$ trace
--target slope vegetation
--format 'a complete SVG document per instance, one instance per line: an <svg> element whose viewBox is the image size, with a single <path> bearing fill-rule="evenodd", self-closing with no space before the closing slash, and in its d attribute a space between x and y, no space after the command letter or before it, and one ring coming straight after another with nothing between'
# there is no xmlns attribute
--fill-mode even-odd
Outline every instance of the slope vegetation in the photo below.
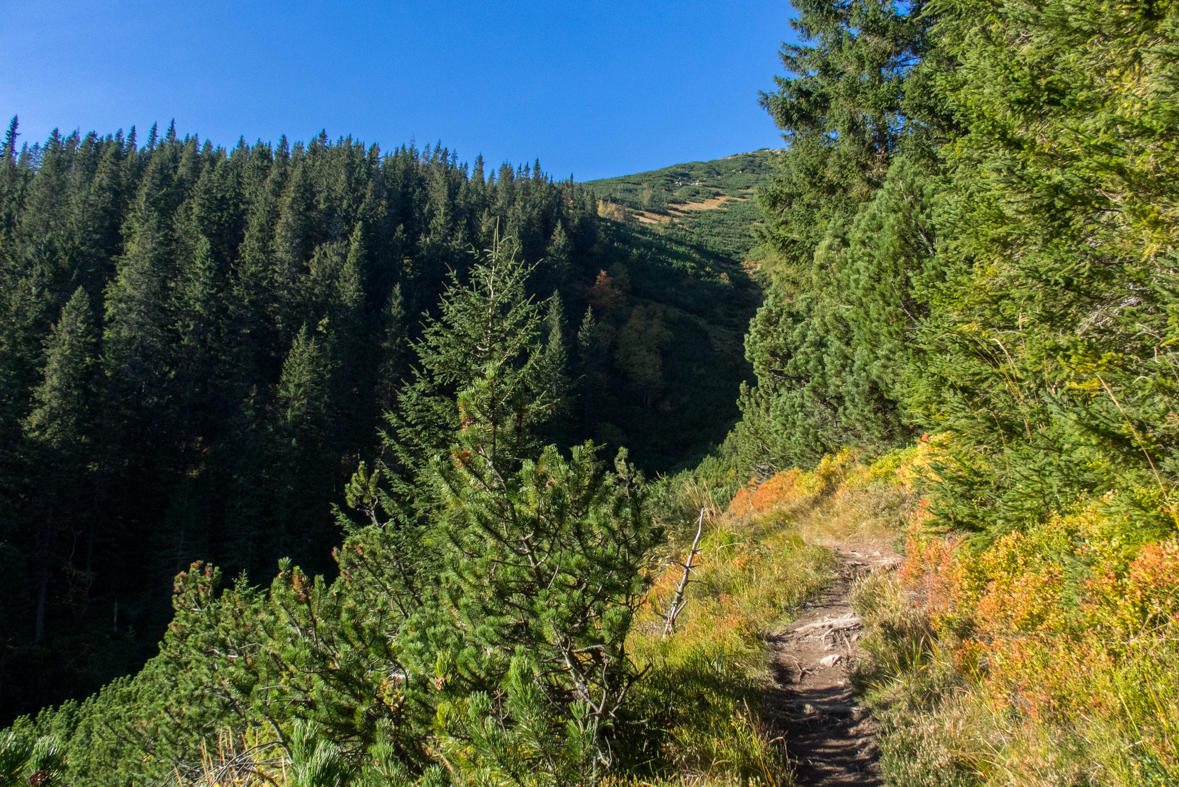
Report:
<svg viewBox="0 0 1179 787"><path fill-rule="evenodd" d="M599 199L599 212L621 220L651 225L647 229L685 243L717 253L728 259L742 261L754 250L755 239L751 229L763 219L754 197L757 188L768 183L772 170L773 151L762 150L705 162L694 162L638 174L586 182L585 186Z"/></svg>
<svg viewBox="0 0 1179 787"><path fill-rule="evenodd" d="M598 214L597 200L584 186L552 182L537 165L485 172L482 160L462 165L444 148L382 150L346 139L219 148L196 137L76 134L17 149L14 119L0 163L0 562L9 584L0 605L0 720L89 693L116 676L134 673L154 651L169 619L172 578L198 559L265 584L284 556L314 573L335 571L330 551L343 537L331 515L358 465L391 458L380 437L413 409L416 351L453 275L462 282L477 254L498 242L529 268L527 295L545 307L548 391L562 403L538 429L544 439L568 445L590 438L615 449L625 444L640 467L654 473L697 459L721 440L737 416L734 394L749 374L739 340L761 294L734 258L709 246L658 235L638 235ZM449 415L429 427L448 428Z"/></svg>
<svg viewBox="0 0 1179 787"><path fill-rule="evenodd" d="M271 783L292 787L483 785L787 785L885 781L893 787L1164 785L1179 783L1179 197L1178 6L1159 2L1009 0L1001 4L820 0L800 4L775 91L761 98L790 144L772 159L754 240L708 229L750 207L744 162L699 164L591 186L552 183L532 166L486 178L437 152L381 154L348 143L219 151L190 140L58 139L17 156L10 133L1 179L5 313L0 329L6 575L13 591L0 610L32 636L5 642L3 669L31 669L75 632L107 630L97 594L138 572L175 577L172 617L158 657L86 699L17 720L0 747L13 778L85 785ZM268 589L200 563L175 570L205 523L229 523L241 543L325 559L321 514L334 499L341 543L318 575L284 559ZM699 453L729 425L745 315L757 307L743 342L755 381L738 386L739 419L716 451ZM838 552L885 555L891 543L905 561L853 580ZM390 405L377 433L367 393L380 380ZM754 254L769 285L763 300L740 264ZM619 445L632 443L641 465L680 472L647 479ZM130 504L148 470L162 480ZM276 545L248 540L255 520ZM203 386L221 374L242 387Z"/></svg>

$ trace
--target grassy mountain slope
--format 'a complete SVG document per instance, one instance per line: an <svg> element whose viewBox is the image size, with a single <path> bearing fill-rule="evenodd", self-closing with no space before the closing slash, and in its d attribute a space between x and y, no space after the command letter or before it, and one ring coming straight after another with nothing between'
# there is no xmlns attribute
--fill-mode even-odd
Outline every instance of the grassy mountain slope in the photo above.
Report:
<svg viewBox="0 0 1179 787"><path fill-rule="evenodd" d="M771 176L773 151L764 149L709 161L680 164L648 172L591 181L584 183L600 200L600 212L608 217L648 225L653 231L704 247L728 258L743 259L754 247L751 227L761 220L760 209L752 198L755 189Z"/></svg>
<svg viewBox="0 0 1179 787"><path fill-rule="evenodd" d="M699 202L718 196L738 196L754 189L770 175L773 151L765 149L752 152L742 153L710 161L682 163L651 171L584 182L599 195L633 207L647 209L663 205L680 205L690 202Z"/></svg>

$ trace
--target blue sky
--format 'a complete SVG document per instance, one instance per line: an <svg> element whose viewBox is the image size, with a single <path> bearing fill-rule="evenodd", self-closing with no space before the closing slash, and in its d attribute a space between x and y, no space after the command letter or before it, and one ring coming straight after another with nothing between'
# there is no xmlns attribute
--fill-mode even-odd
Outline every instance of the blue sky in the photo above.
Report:
<svg viewBox="0 0 1179 787"><path fill-rule="evenodd" d="M208 0L181 4L164 0L0 0L0 53L0 110L5 120L19 114L23 143L43 140L53 129L110 132L137 124L142 133L155 121L224 146L245 140L309 139L324 128L332 139L346 134L389 149L415 138L419 147L441 141L468 162L481 152L490 165L536 159L555 177L581 180L619 175L782 144L770 117L756 105L758 90L772 90L781 43L790 37L788 1L710 2L449 2L445 0L362 0L332 3L313 0Z"/></svg>

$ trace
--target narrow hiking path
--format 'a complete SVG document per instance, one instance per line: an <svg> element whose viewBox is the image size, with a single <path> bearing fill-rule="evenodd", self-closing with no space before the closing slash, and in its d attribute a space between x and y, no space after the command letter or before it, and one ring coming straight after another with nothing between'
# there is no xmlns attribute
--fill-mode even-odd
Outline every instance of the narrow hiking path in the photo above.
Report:
<svg viewBox="0 0 1179 787"><path fill-rule="evenodd" d="M861 635L861 626L849 599L854 579L897 563L899 559L889 547L873 543L830 545L842 559L838 578L787 627L769 636L774 684L767 696L766 716L776 735L781 736L794 769L798 787L827 787L831 785L884 786L877 763L878 751L875 742L876 724L868 708L860 705L850 683L850 669Z"/></svg>

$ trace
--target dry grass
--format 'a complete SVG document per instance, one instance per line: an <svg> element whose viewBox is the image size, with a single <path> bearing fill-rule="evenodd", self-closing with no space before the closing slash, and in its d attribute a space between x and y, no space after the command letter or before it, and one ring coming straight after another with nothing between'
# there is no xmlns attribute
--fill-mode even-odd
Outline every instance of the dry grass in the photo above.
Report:
<svg viewBox="0 0 1179 787"><path fill-rule="evenodd" d="M688 215L685 211L703 211L723 208L729 202L744 201L747 197L718 196L699 202L693 202L679 203L667 206L667 213L662 214L649 211L633 211L623 214L617 210L618 206L608 202L607 207L599 207L599 214L616 220L625 221L627 216L633 216L639 223L650 224L663 224Z"/></svg>
<svg viewBox="0 0 1179 787"><path fill-rule="evenodd" d="M262 738L256 730L251 730L243 736L225 730L219 734L215 749L206 744L202 745L200 762L185 769L176 769L173 773L173 784L177 787L286 787L288 782L286 753L276 742Z"/></svg>
<svg viewBox="0 0 1179 787"><path fill-rule="evenodd" d="M677 203L674 207L679 210L707 210L722 208L726 202L735 201L740 201L746 199L742 197L720 196L716 196L700 202Z"/></svg>
<svg viewBox="0 0 1179 787"><path fill-rule="evenodd" d="M688 604L672 637L662 638L664 616L683 572L679 556L668 559L636 620L628 643L638 662L652 669L638 699L640 708L666 730L658 757L653 758L651 779L626 782L637 785L789 785L793 781L779 741L770 740L758 720L759 699L768 683L766 634L788 623L805 601L818 593L835 575L839 560L827 545L847 541L878 544L887 550L902 531L901 522L916 506L916 496L898 473L906 459L898 456L872 466L861 465L850 451L827 459L813 473L790 472L742 490L723 513L709 506L710 500L698 490L686 489L683 493L701 501L709 515L687 595Z"/></svg>

